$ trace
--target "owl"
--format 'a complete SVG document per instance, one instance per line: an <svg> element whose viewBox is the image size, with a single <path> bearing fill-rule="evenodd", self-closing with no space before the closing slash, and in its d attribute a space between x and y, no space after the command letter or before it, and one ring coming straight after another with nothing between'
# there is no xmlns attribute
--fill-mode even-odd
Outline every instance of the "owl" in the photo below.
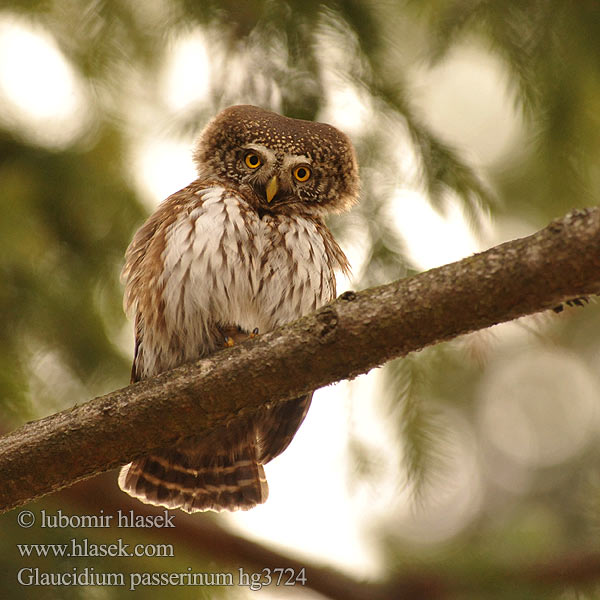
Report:
<svg viewBox="0 0 600 600"><path fill-rule="evenodd" d="M124 308L135 320L135 353L132 370L132 383L194 360L198 360L256 333L263 333L308 314L336 297L334 270L348 271L348 261L323 221L326 214L347 211L357 200L359 185L355 152L348 138L331 125L289 118L254 106L244 105L225 108L202 130L193 155L199 178L165 200L136 233L126 253L122 276L125 284ZM246 422L233 423L206 434L192 435L172 447L160 449L121 468L119 484L124 491L146 503L192 512L210 510L246 510L266 501L269 492L263 466L286 449L307 414L313 393L264 408Z"/></svg>

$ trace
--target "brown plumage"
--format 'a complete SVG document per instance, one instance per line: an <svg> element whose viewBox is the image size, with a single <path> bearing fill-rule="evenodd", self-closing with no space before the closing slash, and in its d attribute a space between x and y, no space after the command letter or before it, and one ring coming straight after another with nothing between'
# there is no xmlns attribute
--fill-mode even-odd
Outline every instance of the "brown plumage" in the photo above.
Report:
<svg viewBox="0 0 600 600"><path fill-rule="evenodd" d="M341 132L328 125L287 118L253 106L233 106L219 113L207 126L198 140L194 156L198 170L198 179L163 202L138 231L127 251L123 277L126 283L125 308L135 319L136 350L132 370L133 382L207 355L228 343L241 341L256 329L263 333L314 310L336 297L334 269L348 270L348 261L323 222L323 215L348 209L358 198L358 177L353 145ZM229 426L202 436L193 436L173 448L166 448L123 467L118 481L123 490L145 502L188 511L248 509L267 500L268 490L263 465L282 452L290 443L309 409L312 393L263 410L250 421Z"/></svg>

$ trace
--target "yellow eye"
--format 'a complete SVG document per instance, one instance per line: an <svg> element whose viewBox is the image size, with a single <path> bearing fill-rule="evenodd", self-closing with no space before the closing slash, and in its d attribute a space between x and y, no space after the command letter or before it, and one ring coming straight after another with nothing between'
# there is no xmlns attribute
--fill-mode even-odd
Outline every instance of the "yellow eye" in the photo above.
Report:
<svg viewBox="0 0 600 600"><path fill-rule="evenodd" d="M259 167L262 163L261 159L260 158L257 154L251 152L247 154L246 155L244 160L247 167L251 169L255 169Z"/></svg>
<svg viewBox="0 0 600 600"><path fill-rule="evenodd" d="M304 165L296 167L293 171L293 174L297 181L304 182L308 180L311 176L311 171L309 167Z"/></svg>

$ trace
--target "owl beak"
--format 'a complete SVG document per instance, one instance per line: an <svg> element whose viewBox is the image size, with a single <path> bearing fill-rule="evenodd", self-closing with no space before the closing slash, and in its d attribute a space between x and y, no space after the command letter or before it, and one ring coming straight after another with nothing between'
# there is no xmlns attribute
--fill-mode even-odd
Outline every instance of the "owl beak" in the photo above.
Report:
<svg viewBox="0 0 600 600"><path fill-rule="evenodd" d="M269 204L277 193L278 189L279 189L278 180L277 176L275 174L269 181L266 187L266 199Z"/></svg>

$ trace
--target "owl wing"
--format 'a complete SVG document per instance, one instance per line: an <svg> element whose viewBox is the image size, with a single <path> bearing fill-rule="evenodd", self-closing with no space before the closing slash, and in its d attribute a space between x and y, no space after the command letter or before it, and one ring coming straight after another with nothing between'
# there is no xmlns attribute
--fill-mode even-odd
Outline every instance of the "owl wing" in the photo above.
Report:
<svg viewBox="0 0 600 600"><path fill-rule="evenodd" d="M236 324L218 322L211 309L215 289L227 294L223 281L228 282L223 274L217 282L218 266L223 266L221 251L224 231L235 231L235 223L228 227L229 214L218 206L220 201L232 197L230 191L200 184L193 184L166 200L137 233L127 251L123 277L126 282L125 308L129 313L134 312L136 346L131 381L137 381L192 359L208 355L236 330ZM245 510L265 501L268 495L268 488L263 468L258 459L258 446L254 423L245 422L232 424L201 436L192 436L173 447L160 449L123 467L119 476L119 485L122 490L146 503L193 512L207 510ZM197 268L205 282L198 294L198 282L190 282L190 271ZM189 308L203 306L202 314L192 315ZM192 349L196 354L182 354L182 348ZM203 201L209 197L209 209ZM223 228L214 227L220 221Z"/></svg>
<svg viewBox="0 0 600 600"><path fill-rule="evenodd" d="M160 282L164 266L163 256L167 243L167 232L190 204L190 199L201 206L201 201L195 194L201 187L195 182L167 198L136 233L125 254L125 263L121 273L121 281L125 284L124 309L127 315L134 318L135 349L131 375L132 384L149 375L157 374L161 369L146 368L145 362L144 337L147 332L160 330L163 322L164 304L159 294Z"/></svg>
<svg viewBox="0 0 600 600"><path fill-rule="evenodd" d="M231 296L236 290L240 298L249 298L254 288L251 282L239 275L254 260L249 253L256 248L243 221L247 218L239 209L243 200L231 190L192 185L168 199L138 232L127 252L124 273L127 283L125 306L136 314L136 350L132 376L135 381L211 353L240 323L232 313ZM172 447L158 450L123 467L119 479L120 488L147 503L188 511L249 509L267 499L268 489L262 465L285 450L306 416L312 398L311 394L261 410L250 422L235 423L203 436L193 436ZM328 230L319 222L315 222L316 238L321 239L320 250L300 258L315 262L317 277L311 280L315 295L315 307L335 297L334 267L345 267L345 258ZM294 250L283 247L281 255L294 257ZM288 320L295 315L289 310L279 319ZM297 272L299 261L290 265L290 272ZM290 234L287 238L292 243L297 237ZM301 317L306 308L294 316Z"/></svg>
<svg viewBox="0 0 600 600"><path fill-rule="evenodd" d="M313 394L312 392L295 399L279 403L274 406L264 409L257 420L257 434L259 457L260 464L265 464L280 454L288 447L305 418L311 403ZM325 253L325 260L319 264L319 269L323 275L321 282L325 301L332 301L336 295L336 287L335 270L338 269L347 274L349 273L349 264L343 252L328 229L320 221L315 220L316 229L322 240Z"/></svg>

